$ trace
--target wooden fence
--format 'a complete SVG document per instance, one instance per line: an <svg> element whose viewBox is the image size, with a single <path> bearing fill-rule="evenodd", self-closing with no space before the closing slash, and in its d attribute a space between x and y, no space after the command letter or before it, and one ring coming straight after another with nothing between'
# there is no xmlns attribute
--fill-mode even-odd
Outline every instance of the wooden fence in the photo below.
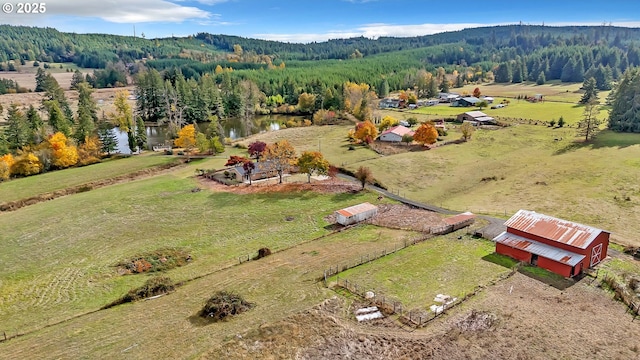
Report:
<svg viewBox="0 0 640 360"><path fill-rule="evenodd" d="M614 277L606 273L602 281L605 284L614 291L614 299L621 301L628 307L627 312L631 312L635 319L635 318L640 315L640 300L636 294L628 289L628 287L623 283L621 283Z"/></svg>

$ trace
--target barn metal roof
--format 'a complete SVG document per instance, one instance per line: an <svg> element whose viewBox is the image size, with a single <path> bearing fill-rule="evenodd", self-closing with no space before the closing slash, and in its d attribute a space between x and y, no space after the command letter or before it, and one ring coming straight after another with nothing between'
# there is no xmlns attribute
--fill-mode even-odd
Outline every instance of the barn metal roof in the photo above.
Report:
<svg viewBox="0 0 640 360"><path fill-rule="evenodd" d="M367 202L360 204L349 207L339 210L336 211L345 217L349 217L372 210L377 210L377 207Z"/></svg>
<svg viewBox="0 0 640 360"><path fill-rule="evenodd" d="M466 212L444 219L444 220L447 224L452 225L460 223L475 218L475 214L474 214L470 212Z"/></svg>
<svg viewBox="0 0 640 360"><path fill-rule="evenodd" d="M575 266L583 260L585 256L551 246L513 234L507 232L503 232L492 240L510 247L526 251L527 252L571 266Z"/></svg>
<svg viewBox="0 0 640 360"><path fill-rule="evenodd" d="M488 117L488 115L480 111L471 111L463 113L471 117L475 118L484 117Z"/></svg>
<svg viewBox="0 0 640 360"><path fill-rule="evenodd" d="M505 222L505 226L535 235L540 237L565 244L582 249L586 249L599 234L606 231L597 228L556 218L531 211L524 210L520 210Z"/></svg>

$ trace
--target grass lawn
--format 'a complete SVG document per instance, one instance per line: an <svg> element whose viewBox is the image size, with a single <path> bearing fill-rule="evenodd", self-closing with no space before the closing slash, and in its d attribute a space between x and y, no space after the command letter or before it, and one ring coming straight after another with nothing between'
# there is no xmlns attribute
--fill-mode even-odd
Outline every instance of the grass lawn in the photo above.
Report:
<svg viewBox="0 0 640 360"><path fill-rule="evenodd" d="M111 178L175 161L175 158L154 153L148 153L140 156L134 156L127 158L110 160L106 160L101 163L95 164L85 167L72 168L59 171L55 171L0 183L0 203L29 198L30 197L83 184L94 181Z"/></svg>
<svg viewBox="0 0 640 360"><path fill-rule="evenodd" d="M473 94L474 88L479 88L482 95L494 97L504 97L512 99L520 95L529 96L533 96L537 94L543 94L546 101L555 101L573 103L577 103L581 98L584 92L580 89L583 83L564 83L558 80L550 81L543 85L538 85L533 82L527 82L518 84L504 83L472 84L466 85L461 88L454 88L450 91L462 94ZM609 91L599 92L599 98L605 99Z"/></svg>
<svg viewBox="0 0 640 360"><path fill-rule="evenodd" d="M342 272L339 276L355 282L378 293L391 297L402 302L406 308L427 308L433 304L433 298L439 293L459 297L474 290L477 285L487 283L501 275L508 273L509 269L481 258L494 252L495 245L491 242L470 237L463 230L443 236L437 237L364 265ZM458 235L463 238L458 240Z"/></svg>

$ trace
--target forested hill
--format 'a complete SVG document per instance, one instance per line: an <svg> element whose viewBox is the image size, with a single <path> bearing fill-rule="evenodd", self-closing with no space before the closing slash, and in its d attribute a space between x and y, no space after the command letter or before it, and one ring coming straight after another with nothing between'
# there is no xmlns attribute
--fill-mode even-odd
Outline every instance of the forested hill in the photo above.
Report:
<svg viewBox="0 0 640 360"><path fill-rule="evenodd" d="M147 57L164 58L181 56L187 58L204 61L213 59L216 52L214 48L192 37L182 38L144 39L141 33L139 37L102 34L87 34L65 33L52 28L43 28L19 26L0 25L0 62L23 59L27 61L34 60L45 62L73 62L82 67L95 68L104 68L107 63L120 61L129 62Z"/></svg>
<svg viewBox="0 0 640 360"><path fill-rule="evenodd" d="M283 60L295 59L300 60L345 59L382 53L426 47L437 45L463 42L469 45L476 45L488 48L517 47L526 53L538 48L553 45L610 45L622 47L632 42L640 42L640 28L628 28L608 26L576 26L556 27L533 25L507 25L465 29L464 30L414 37L382 37L375 39L361 37L346 39L336 39L323 42L315 42L307 44L279 42L247 38L236 36L199 33L195 37L223 51L233 51L233 45L239 45L246 51L250 51L260 54L278 55Z"/></svg>
<svg viewBox="0 0 640 360"><path fill-rule="evenodd" d="M0 25L0 62L23 59L50 62L74 62L82 67L103 68L110 62L122 61L126 63L144 58L184 58L206 62L220 59L219 52L234 52L234 45L239 45L246 52L261 55L269 55L280 60L307 60L359 58L376 54L428 47L436 45L460 43L488 50L510 47L517 49L517 55L523 55L548 46L614 46L622 49L634 42L640 43L640 29L608 26L581 26L557 27L526 25L513 25L466 29L459 31L405 38L385 37L370 39L362 37L301 44L253 39L227 35L216 35L204 33L182 38L145 39L141 33L138 37L101 34L86 34L64 33L52 28Z"/></svg>

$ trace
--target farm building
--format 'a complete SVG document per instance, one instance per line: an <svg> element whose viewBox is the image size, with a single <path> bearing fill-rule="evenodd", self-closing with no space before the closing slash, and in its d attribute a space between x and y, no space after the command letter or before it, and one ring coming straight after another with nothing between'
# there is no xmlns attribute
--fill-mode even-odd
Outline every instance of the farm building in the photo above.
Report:
<svg viewBox="0 0 640 360"><path fill-rule="evenodd" d="M443 234L447 234L471 225L475 222L475 214L468 212L464 212L448 218L444 219L445 225L435 228L431 228L431 233L438 235Z"/></svg>
<svg viewBox="0 0 640 360"><path fill-rule="evenodd" d="M385 98L379 101L379 108L399 108L402 102L398 99L389 98Z"/></svg>
<svg viewBox="0 0 640 360"><path fill-rule="evenodd" d="M466 107L475 106L478 102L482 101L481 100L477 98L472 96L473 97L466 97L460 98L453 102L452 106L462 107Z"/></svg>
<svg viewBox="0 0 640 360"><path fill-rule="evenodd" d="M394 142L401 142L404 135L408 135L413 136L414 132L410 129L402 125L398 125L383 131L379 137L379 141Z"/></svg>
<svg viewBox="0 0 640 360"><path fill-rule="evenodd" d="M342 225L350 225L362 221L369 219L376 215L379 208L367 202L360 204L356 205L336 211L335 213L337 222Z"/></svg>
<svg viewBox="0 0 640 360"><path fill-rule="evenodd" d="M470 122L476 125L495 124L495 119L491 117L480 111L469 111L471 112L466 112L462 114L458 115L457 120L460 122Z"/></svg>
<svg viewBox="0 0 640 360"><path fill-rule="evenodd" d="M492 104L494 100L494 98L492 97L487 96L483 96L482 98L481 96L481 100L483 100L487 102L488 104Z"/></svg>
<svg viewBox="0 0 640 360"><path fill-rule="evenodd" d="M267 161L253 163L255 167L251 173L251 179L252 181L270 178L277 177L278 175L277 171L273 167L271 162ZM224 170L219 171L227 171L236 174L235 177L236 179L244 181L249 181L249 175L245 170L242 165L238 165L231 168Z"/></svg>
<svg viewBox="0 0 640 360"><path fill-rule="evenodd" d="M461 97L459 94L455 93L439 93L438 98L440 102L451 103L457 100Z"/></svg>
<svg viewBox="0 0 640 360"><path fill-rule="evenodd" d="M546 269L565 277L572 277L581 273L584 269L591 268L601 262L607 255L610 233L603 230L526 210L520 210L505 223L507 230L492 240L496 242L496 252Z"/></svg>

